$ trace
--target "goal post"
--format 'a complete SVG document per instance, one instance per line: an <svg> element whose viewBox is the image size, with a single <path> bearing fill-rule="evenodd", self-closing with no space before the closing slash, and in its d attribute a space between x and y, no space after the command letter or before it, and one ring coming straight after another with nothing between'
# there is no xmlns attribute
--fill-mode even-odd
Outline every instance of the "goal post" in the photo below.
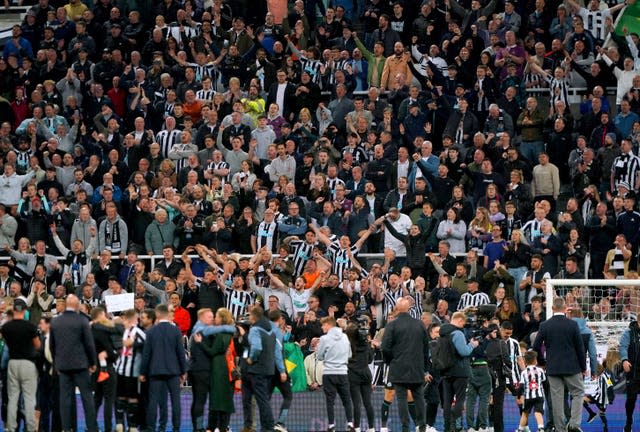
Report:
<svg viewBox="0 0 640 432"><path fill-rule="evenodd" d="M545 290L546 312L547 319L553 315L552 304L554 298L561 296L565 298L568 309L580 308L594 336L599 363L606 357L607 349L618 347L621 334L628 327L630 322L636 320L640 317L640 279L547 279Z"/></svg>

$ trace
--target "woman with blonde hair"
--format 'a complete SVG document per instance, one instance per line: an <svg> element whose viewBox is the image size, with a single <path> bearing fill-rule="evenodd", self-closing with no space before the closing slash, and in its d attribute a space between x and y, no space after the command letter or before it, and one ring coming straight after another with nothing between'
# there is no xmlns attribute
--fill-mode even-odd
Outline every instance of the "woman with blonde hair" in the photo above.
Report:
<svg viewBox="0 0 640 432"><path fill-rule="evenodd" d="M228 367L226 355L231 346L235 354L235 348L233 344L233 335L229 333L218 333L204 338L198 335L194 336L194 341L201 344L201 348L211 357L211 365L209 407L209 414L208 429L215 430L226 431L229 424L230 416L235 410L233 400L234 385L232 381L232 371ZM234 321L231 312L225 308L220 308L216 311L214 324L217 326L224 325L233 325Z"/></svg>
<svg viewBox="0 0 640 432"><path fill-rule="evenodd" d="M484 207L478 207L476 210L475 218L470 222L467 234L469 249L474 249L483 250L487 242L491 240L491 231L492 225L490 219L488 210Z"/></svg>

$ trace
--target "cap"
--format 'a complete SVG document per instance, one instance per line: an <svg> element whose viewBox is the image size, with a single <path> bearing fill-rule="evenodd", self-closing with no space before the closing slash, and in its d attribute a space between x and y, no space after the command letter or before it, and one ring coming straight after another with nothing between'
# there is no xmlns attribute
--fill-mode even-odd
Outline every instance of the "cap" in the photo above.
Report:
<svg viewBox="0 0 640 432"><path fill-rule="evenodd" d="M103 53L109 53L111 52L109 48L104 48L103 51Z"/></svg>
<svg viewBox="0 0 640 432"><path fill-rule="evenodd" d="M29 16L36 17L37 15L37 13L33 10L29 10L29 12L28 10L26 14L27 18Z"/></svg>
<svg viewBox="0 0 640 432"><path fill-rule="evenodd" d="M478 279L475 277L469 277L466 281L466 283L479 283Z"/></svg>
<svg viewBox="0 0 640 432"><path fill-rule="evenodd" d="M465 89L465 85L462 82L458 82L455 87L457 88L461 88Z"/></svg>
<svg viewBox="0 0 640 432"><path fill-rule="evenodd" d="M27 310L27 306L26 302L22 299L21 298L17 298L13 303L13 310L19 312Z"/></svg>
<svg viewBox="0 0 640 432"><path fill-rule="evenodd" d="M37 196L34 196L31 200L31 202L32 204L36 202L41 203L41 199Z"/></svg>
<svg viewBox="0 0 640 432"><path fill-rule="evenodd" d="M111 28L121 28L121 25L118 23L113 23L111 26Z"/></svg>
<svg viewBox="0 0 640 432"><path fill-rule="evenodd" d="M281 127L282 128L291 128L291 127L290 123L286 122L287 123L283 123Z"/></svg>
<svg viewBox="0 0 640 432"><path fill-rule="evenodd" d="M408 107L411 108L415 107L419 107L419 104L416 102L413 102L409 103Z"/></svg>
<svg viewBox="0 0 640 432"><path fill-rule="evenodd" d="M83 52L87 53L89 52L87 48L83 46L77 51L79 52Z"/></svg>
<svg viewBox="0 0 640 432"><path fill-rule="evenodd" d="M395 213L399 212L398 208L396 207L391 207L389 210L389 212Z"/></svg>

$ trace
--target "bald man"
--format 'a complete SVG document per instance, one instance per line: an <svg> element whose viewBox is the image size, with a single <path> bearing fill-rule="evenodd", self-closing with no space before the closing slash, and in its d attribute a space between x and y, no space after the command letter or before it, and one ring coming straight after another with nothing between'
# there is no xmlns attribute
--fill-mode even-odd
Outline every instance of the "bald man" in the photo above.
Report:
<svg viewBox="0 0 640 432"><path fill-rule="evenodd" d="M59 374L61 418L63 431L73 429L70 412L75 405L75 387L79 388L83 405L87 432L98 432L95 407L91 387L91 374L95 372L97 356L88 318L78 313L80 302L77 296L69 295L66 299L66 308L64 312L53 320L51 324L50 339L45 341L45 350L49 349L53 358L53 363Z"/></svg>
<svg viewBox="0 0 640 432"><path fill-rule="evenodd" d="M428 377L425 365L425 354L428 344L428 337L426 328L422 322L411 317L408 312L412 305L411 299L404 297L398 300L396 304L396 318L387 325L381 345L384 360L389 366L389 372L388 379L394 386L396 392L401 423L403 431L409 431L409 415L407 393L409 389L413 395L416 409L416 417L415 421L419 431L422 432L426 431L425 414L424 389L425 381Z"/></svg>

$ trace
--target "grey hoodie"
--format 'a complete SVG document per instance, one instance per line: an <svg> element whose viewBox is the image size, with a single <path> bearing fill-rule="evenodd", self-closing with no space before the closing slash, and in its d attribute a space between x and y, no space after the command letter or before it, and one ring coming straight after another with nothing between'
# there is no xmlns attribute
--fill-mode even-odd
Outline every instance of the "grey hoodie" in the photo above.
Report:
<svg viewBox="0 0 640 432"><path fill-rule="evenodd" d="M318 360L323 361L324 367L323 375L348 375L348 363L349 359L352 355L350 342L340 327L333 327L326 334L321 337L316 351Z"/></svg>

